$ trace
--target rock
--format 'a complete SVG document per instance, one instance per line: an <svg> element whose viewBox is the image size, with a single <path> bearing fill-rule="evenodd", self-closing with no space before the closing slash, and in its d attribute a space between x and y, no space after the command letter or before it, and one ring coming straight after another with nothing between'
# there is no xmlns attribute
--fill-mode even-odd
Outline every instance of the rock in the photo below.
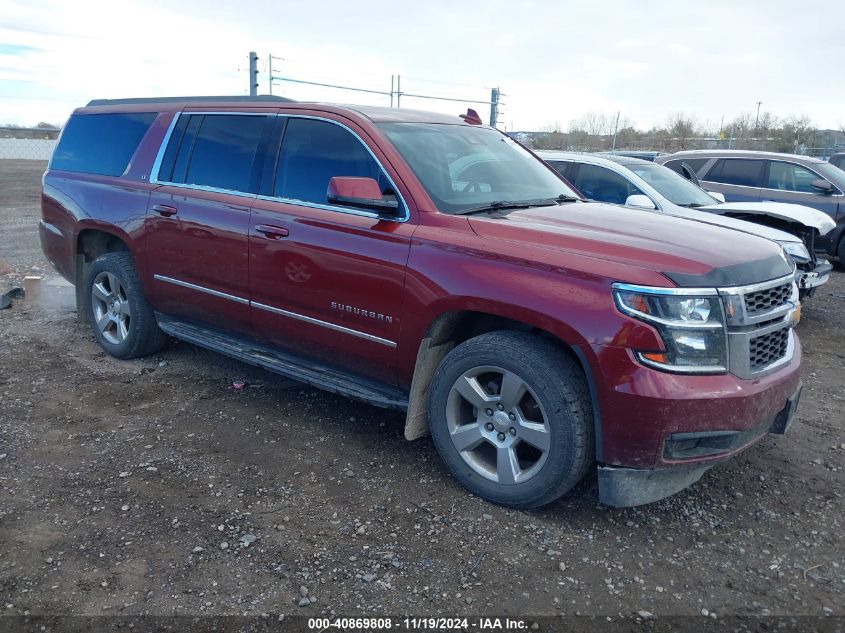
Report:
<svg viewBox="0 0 845 633"><path fill-rule="evenodd" d="M298 606L301 607L310 606L311 602L308 597L301 597L298 603Z"/></svg>
<svg viewBox="0 0 845 633"><path fill-rule="evenodd" d="M168 366L168 364L169 364L167 360L163 360L159 362L159 366L160 368L164 368Z"/></svg>
<svg viewBox="0 0 845 633"><path fill-rule="evenodd" d="M225 526L222 524L221 524L217 526L217 529L219 532L223 532L225 530Z"/></svg>
<svg viewBox="0 0 845 633"><path fill-rule="evenodd" d="M220 543L220 549L228 549L229 545L228 542L224 541Z"/></svg>
<svg viewBox="0 0 845 633"><path fill-rule="evenodd" d="M651 612L644 610L638 610L637 615L641 618L645 620L652 619L654 618L654 616Z"/></svg>
<svg viewBox="0 0 845 633"><path fill-rule="evenodd" d="M249 533L242 536L239 540L242 545L246 547L253 543L257 538L254 534Z"/></svg>
<svg viewBox="0 0 845 633"><path fill-rule="evenodd" d="M121 510L124 511L124 512L129 510L130 508L130 506L128 505L123 505L122 507L121 505Z"/></svg>
<svg viewBox="0 0 845 633"><path fill-rule="evenodd" d="M123 471L119 473L119 477L121 478L125 478L129 477L131 473L128 471Z"/></svg>
<svg viewBox="0 0 845 633"><path fill-rule="evenodd" d="M481 515L483 519L489 521L493 519L493 517L491 514L485 513Z"/></svg>
<svg viewBox="0 0 845 633"><path fill-rule="evenodd" d="M564 562L560 562L558 565L558 567L559 571L564 572L565 572L567 568L565 563Z"/></svg>
<svg viewBox="0 0 845 633"><path fill-rule="evenodd" d="M466 604L471 605L473 601L473 598L469 597L466 597L465 600Z"/></svg>
<svg viewBox="0 0 845 633"><path fill-rule="evenodd" d="M656 590L659 593L661 593L665 590L664 589L662 586L658 586L657 585Z"/></svg>
<svg viewBox="0 0 845 633"><path fill-rule="evenodd" d="M377 577L376 574L369 573L367 574L362 575L362 580L364 580L364 582L370 583L374 581Z"/></svg>
<svg viewBox="0 0 845 633"><path fill-rule="evenodd" d="M204 549L204 548L200 546L197 546L193 548L192 553L199 553L205 550Z"/></svg>
<svg viewBox="0 0 845 633"><path fill-rule="evenodd" d="M709 612L708 609L704 608L702 608L700 612L704 617L709 616Z"/></svg>
<svg viewBox="0 0 845 633"><path fill-rule="evenodd" d="M316 603L317 599L316 597L312 595L313 596L309 596L309 599L312 604L315 603Z"/></svg>
<svg viewBox="0 0 845 633"><path fill-rule="evenodd" d="M300 586L299 592L302 597L307 597L309 593L308 587L304 586Z"/></svg>

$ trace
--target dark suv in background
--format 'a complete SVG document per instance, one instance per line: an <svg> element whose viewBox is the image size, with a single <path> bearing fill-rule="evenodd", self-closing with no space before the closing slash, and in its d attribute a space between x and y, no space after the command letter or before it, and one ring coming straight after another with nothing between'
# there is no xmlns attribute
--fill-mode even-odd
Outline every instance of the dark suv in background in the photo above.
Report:
<svg viewBox="0 0 845 633"><path fill-rule="evenodd" d="M662 164L687 177L690 169L694 172L703 188L723 194L728 202L739 201L767 201L798 204L815 208L828 214L836 223L836 228L816 242L816 249L839 257L841 266L845 264L845 171L817 158L769 152L734 150L694 150L658 157L655 162Z"/></svg>

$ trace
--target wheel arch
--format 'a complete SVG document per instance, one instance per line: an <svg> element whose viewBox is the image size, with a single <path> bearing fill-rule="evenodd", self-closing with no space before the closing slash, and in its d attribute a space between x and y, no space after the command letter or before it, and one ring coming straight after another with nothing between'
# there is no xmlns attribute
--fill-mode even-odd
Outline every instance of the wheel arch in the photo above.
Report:
<svg viewBox="0 0 845 633"><path fill-rule="evenodd" d="M130 247L131 239L128 234L113 225L96 222L82 224L74 241L74 280L78 318L83 322L86 317L86 308L83 301L84 283L88 268L93 261L102 255L109 252L128 252L134 256Z"/></svg>
<svg viewBox="0 0 845 633"><path fill-rule="evenodd" d="M597 457L600 453L600 411L597 386L595 382L596 377L588 358L591 348L579 337L572 336L573 331L566 329L567 338L532 319L515 319L504 315L498 311L481 310L450 310L442 312L430 322L420 342L416 357L410 391L404 432L406 440L414 440L428 434L428 387L437 368L448 352L461 343L484 333L503 330L525 331L547 340L553 345L574 360L582 370L589 388L592 403Z"/></svg>

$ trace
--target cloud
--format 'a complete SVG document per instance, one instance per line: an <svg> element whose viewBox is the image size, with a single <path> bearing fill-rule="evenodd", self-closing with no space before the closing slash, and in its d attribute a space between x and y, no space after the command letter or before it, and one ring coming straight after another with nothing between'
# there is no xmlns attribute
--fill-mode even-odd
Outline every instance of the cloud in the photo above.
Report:
<svg viewBox="0 0 845 633"><path fill-rule="evenodd" d="M535 129L559 120L563 125L589 111L619 112L643 128L663 121L670 112L683 111L703 121L727 120L756 108L756 100L775 115L806 114L824 128L842 123L845 85L838 81L845 45L837 30L845 21L845 4L806 0L798 8L790 0L771 0L763 5L720 0L699 3L599 1L585 3L491 0L481 6L436 0L425 3L398 3L379 0L355 4L342 1L272 3L256 0L220 4L197 0L43 1L5 0L0 42L0 122L63 121L73 108L93 98L195 94L245 94L248 84L248 50L260 53L260 90L266 91L267 54L279 55L273 66L279 76L389 91L391 75L401 75L403 90L485 101L495 85L503 90L502 122L519 129ZM388 105L388 97L283 83L273 89L293 98ZM401 105L457 113L468 104L406 98ZM824 15L805 29L795 11L805 16Z"/></svg>

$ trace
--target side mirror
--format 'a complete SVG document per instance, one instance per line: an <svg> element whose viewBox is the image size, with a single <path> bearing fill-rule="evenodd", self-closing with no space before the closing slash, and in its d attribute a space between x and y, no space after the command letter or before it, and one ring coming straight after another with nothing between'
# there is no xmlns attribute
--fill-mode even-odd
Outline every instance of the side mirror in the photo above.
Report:
<svg viewBox="0 0 845 633"><path fill-rule="evenodd" d="M726 201L725 195L721 192L707 191L708 194L712 197L716 199L721 203L725 203Z"/></svg>
<svg viewBox="0 0 845 633"><path fill-rule="evenodd" d="M384 213L395 214L400 206L398 200L384 197L376 180L372 178L360 177L331 177L327 189L327 199L330 204L354 208L368 209Z"/></svg>
<svg viewBox="0 0 845 633"><path fill-rule="evenodd" d="M656 208L653 202L648 196L640 194L636 194L634 195L630 195L626 200L625 205L635 207L647 209L654 209Z"/></svg>
<svg viewBox="0 0 845 633"><path fill-rule="evenodd" d="M828 181L824 179L816 179L811 182L811 186L816 189L824 193L830 193L834 190L834 186Z"/></svg>

